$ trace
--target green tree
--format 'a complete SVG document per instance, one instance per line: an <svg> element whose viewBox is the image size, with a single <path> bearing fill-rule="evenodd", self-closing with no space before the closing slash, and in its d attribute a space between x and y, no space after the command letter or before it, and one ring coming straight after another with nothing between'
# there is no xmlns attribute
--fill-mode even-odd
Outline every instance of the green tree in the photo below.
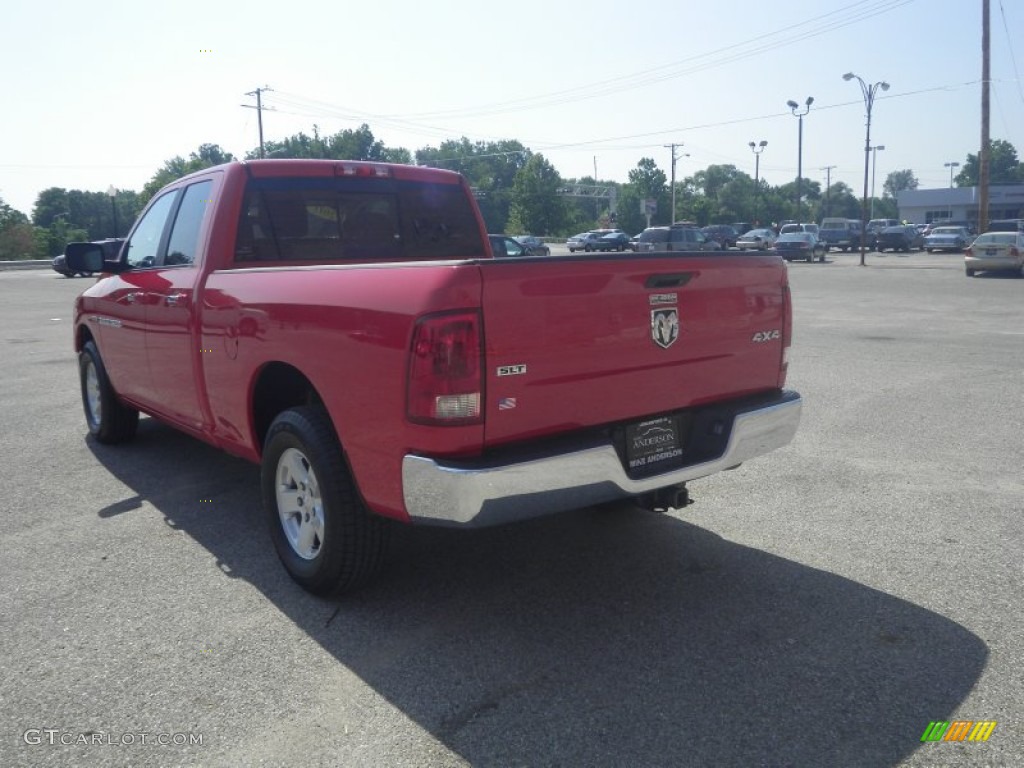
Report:
<svg viewBox="0 0 1024 768"><path fill-rule="evenodd" d="M181 177L202 169L229 162L235 159L232 154L225 151L217 144L203 144L186 159L180 156L176 156L165 162L164 166L158 170L144 187L140 196L142 202L146 203L163 187Z"/></svg>
<svg viewBox="0 0 1024 768"><path fill-rule="evenodd" d="M664 171L660 169L652 158L644 157L637 164L636 168L629 171L628 176L629 182L636 190L642 200L654 200L657 207L656 212L651 220L651 224L671 223L674 212L670 211L671 203L671 197L667 186L668 178Z"/></svg>
<svg viewBox="0 0 1024 768"><path fill-rule="evenodd" d="M733 165L710 165L705 169L694 174L692 178L695 186L704 196L718 204L721 191L729 182L746 175Z"/></svg>
<svg viewBox="0 0 1024 768"><path fill-rule="evenodd" d="M899 192L907 190L914 190L918 188L919 182L912 170L908 169L898 171L894 171L888 174L883 185L883 198L890 198L894 200ZM880 218L894 218L892 217L884 216Z"/></svg>
<svg viewBox="0 0 1024 768"><path fill-rule="evenodd" d="M565 210L564 201L559 196L558 191L562 184L562 180L556 169L540 154L533 154L527 161L525 165L517 174L513 182L510 207L510 214L507 229L515 233L531 233L541 235L546 235L561 231L565 221Z"/></svg>
<svg viewBox="0 0 1024 768"><path fill-rule="evenodd" d="M317 126L313 125L313 135L310 136L302 132L278 141L265 142L264 150L266 158L285 158L357 160L411 164L412 157L408 150L400 148L389 148L375 138L368 125L362 124L357 130L346 129L326 137L322 137ZM246 159L255 159L260 156L259 149L255 148L246 153Z"/></svg>
<svg viewBox="0 0 1024 768"><path fill-rule="evenodd" d="M37 249L35 228L31 224L25 214L13 208L0 198L0 260L17 260L44 257L46 252L41 252Z"/></svg>
<svg viewBox="0 0 1024 768"><path fill-rule="evenodd" d="M820 201L818 220L825 218L847 218L860 219L861 213L861 201L847 184L841 181L837 181L832 184L828 191L828 196Z"/></svg>
<svg viewBox="0 0 1024 768"><path fill-rule="evenodd" d="M617 192L616 215L616 226L629 233L638 233L646 227L646 218L642 210L642 198L634 185L628 184L619 187Z"/></svg>
<svg viewBox="0 0 1024 768"><path fill-rule="evenodd" d="M998 139L989 141L989 180L991 184L1006 183L1019 183L1024 182L1024 164L1019 161L1015 147L1008 141ZM979 155L969 153L960 173L954 178L958 187L977 186L980 172L980 160Z"/></svg>
<svg viewBox="0 0 1024 768"><path fill-rule="evenodd" d="M415 156L418 164L457 171L465 176L475 195L489 232L505 232L509 220L513 187L517 174L524 168L532 153L517 141L507 140L495 142L471 142L466 136L458 140L446 140L438 148L428 147L417 150Z"/></svg>

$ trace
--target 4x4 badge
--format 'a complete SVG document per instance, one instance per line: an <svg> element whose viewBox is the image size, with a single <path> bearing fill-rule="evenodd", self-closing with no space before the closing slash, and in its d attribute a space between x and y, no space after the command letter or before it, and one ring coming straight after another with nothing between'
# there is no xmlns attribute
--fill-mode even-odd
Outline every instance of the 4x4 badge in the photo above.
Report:
<svg viewBox="0 0 1024 768"><path fill-rule="evenodd" d="M677 307L651 310L651 332L654 343L663 348L668 348L676 341L679 335L679 319Z"/></svg>

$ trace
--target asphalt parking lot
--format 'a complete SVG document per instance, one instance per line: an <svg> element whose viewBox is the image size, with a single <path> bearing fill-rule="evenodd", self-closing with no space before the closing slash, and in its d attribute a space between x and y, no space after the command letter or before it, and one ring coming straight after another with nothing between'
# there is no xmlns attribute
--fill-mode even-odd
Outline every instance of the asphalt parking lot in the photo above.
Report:
<svg viewBox="0 0 1024 768"><path fill-rule="evenodd" d="M110 448L86 440L70 331L71 301L91 280L66 280L47 270L0 273L0 320L4 376L0 551L0 765L741 766L1015 766L1024 762L1024 280L992 274L966 279L960 254L868 255L868 267L857 267L858 254L831 254L826 263L789 265L796 321L788 384L805 396L803 423L791 447L690 486L696 505L664 516L621 504L478 532L398 530L386 572L375 585L345 600L314 599L292 584L276 560L259 507L258 469L144 418L135 443ZM930 721L997 721L985 743L921 743Z"/></svg>

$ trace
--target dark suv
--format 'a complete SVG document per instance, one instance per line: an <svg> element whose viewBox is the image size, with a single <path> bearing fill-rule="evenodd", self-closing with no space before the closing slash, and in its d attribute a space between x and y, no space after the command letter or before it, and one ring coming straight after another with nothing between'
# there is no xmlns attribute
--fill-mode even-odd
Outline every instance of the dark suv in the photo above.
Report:
<svg viewBox="0 0 1024 768"><path fill-rule="evenodd" d="M722 249L728 249L736 246L736 241L742 233L738 232L732 225L709 225L702 228L701 230L706 237L719 243Z"/></svg>
<svg viewBox="0 0 1024 768"><path fill-rule="evenodd" d="M915 225L899 225L886 227L875 233L875 250L882 252L888 249L907 252L920 249L923 243L923 238Z"/></svg>
<svg viewBox="0 0 1024 768"><path fill-rule="evenodd" d="M669 226L651 227L644 230L639 237L636 250L641 253L656 251L703 251L720 250L721 247L717 241L706 237L702 231L694 226L685 226L673 225Z"/></svg>

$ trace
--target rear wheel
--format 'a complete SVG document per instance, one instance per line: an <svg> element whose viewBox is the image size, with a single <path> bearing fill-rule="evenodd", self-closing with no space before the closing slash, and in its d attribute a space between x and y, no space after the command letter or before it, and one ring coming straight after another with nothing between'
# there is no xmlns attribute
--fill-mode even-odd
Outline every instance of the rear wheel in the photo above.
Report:
<svg viewBox="0 0 1024 768"><path fill-rule="evenodd" d="M967 277L974 277L975 275L975 269L965 268L965 273Z"/></svg>
<svg viewBox="0 0 1024 768"><path fill-rule="evenodd" d="M261 476L262 495L275 548L289 575L304 588L315 594L338 594L352 590L368 582L380 569L386 547L387 523L370 512L362 502L326 413L320 408L301 407L284 411L274 420L268 432L263 453Z"/></svg>
<svg viewBox="0 0 1024 768"><path fill-rule="evenodd" d="M88 428L93 437L101 443L112 444L127 441L133 437L137 428L139 412L121 403L110 382L98 350L93 341L88 341L79 354L79 367L82 399Z"/></svg>

